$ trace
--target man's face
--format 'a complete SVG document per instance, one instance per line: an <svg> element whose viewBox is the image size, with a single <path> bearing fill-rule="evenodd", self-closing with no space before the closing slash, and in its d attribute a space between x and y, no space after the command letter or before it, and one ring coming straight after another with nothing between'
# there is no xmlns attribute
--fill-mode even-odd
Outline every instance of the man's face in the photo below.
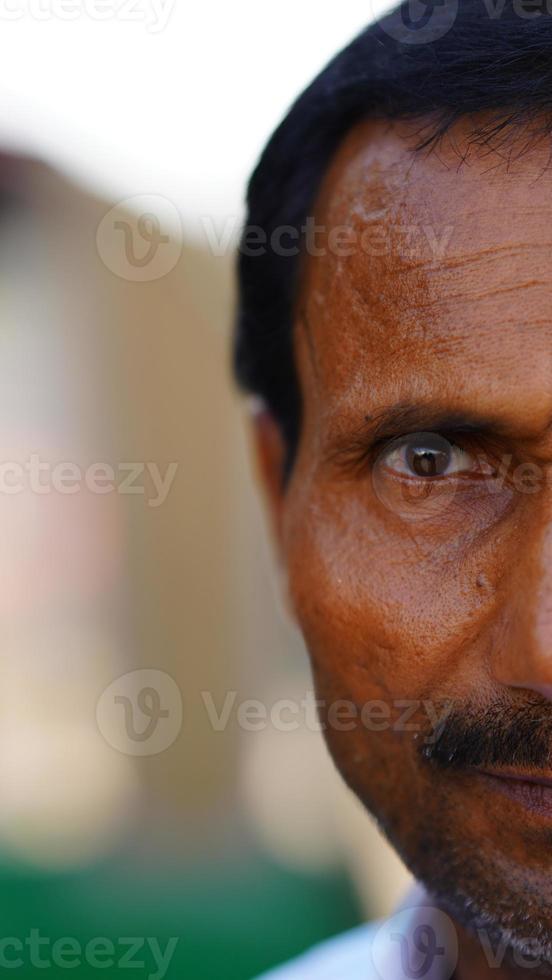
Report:
<svg viewBox="0 0 552 980"><path fill-rule="evenodd" d="M415 154L405 126L365 123L351 131L328 170L316 207L317 232L304 267L295 325L296 355L303 401L302 432L294 469L280 508L281 539L292 601L311 655L330 750L348 783L378 818L413 871L444 897L460 919L470 906L518 945L525 936L552 950L552 451L552 175L548 143L519 154L519 143L496 151L468 148L460 125L439 151ZM341 698L366 713L353 726L329 707ZM551 787L492 776L549 778ZM405 726L407 705L416 709Z"/></svg>

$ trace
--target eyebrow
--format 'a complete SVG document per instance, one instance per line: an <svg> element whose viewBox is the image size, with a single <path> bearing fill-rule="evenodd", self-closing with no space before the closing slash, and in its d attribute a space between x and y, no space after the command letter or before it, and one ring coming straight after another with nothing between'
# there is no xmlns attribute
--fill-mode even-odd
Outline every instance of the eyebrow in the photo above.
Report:
<svg viewBox="0 0 552 980"><path fill-rule="evenodd" d="M497 417L451 410L439 405L426 405L401 402L373 414L366 415L362 423L359 435L369 436L374 443L410 432L419 431L440 431L448 433L476 433L484 435L502 435L510 432L510 427Z"/></svg>
<svg viewBox="0 0 552 980"><path fill-rule="evenodd" d="M537 438L543 433L552 432L552 416L540 427L524 426L522 420L500 413L483 413L467 410L452 410L436 400L429 403L418 403L410 401L402 401L365 416L357 431L355 442L371 441L374 446L379 442L410 433L426 431L438 431L444 434L476 434L490 439L499 438L524 438L530 441ZM298 309L298 324L303 327L309 356L315 377L319 377L319 368L311 323L305 304Z"/></svg>

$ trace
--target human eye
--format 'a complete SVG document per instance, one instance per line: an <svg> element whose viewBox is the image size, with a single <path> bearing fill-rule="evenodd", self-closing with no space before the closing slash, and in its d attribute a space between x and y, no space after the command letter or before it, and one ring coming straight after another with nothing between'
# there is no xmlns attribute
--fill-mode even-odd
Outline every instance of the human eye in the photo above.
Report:
<svg viewBox="0 0 552 980"><path fill-rule="evenodd" d="M431 432L416 432L395 439L381 450L378 456L377 465L405 478L427 481L473 473L477 470L479 462L475 454L467 449L449 440L439 433Z"/></svg>
<svg viewBox="0 0 552 980"><path fill-rule="evenodd" d="M505 494L485 492L485 486L491 491L497 466L493 457L461 434L447 436L437 432L420 431L392 438L380 447L371 465L373 490L385 508L408 521L439 520L446 514L450 520L455 515L467 519L475 513L474 508L498 506Z"/></svg>

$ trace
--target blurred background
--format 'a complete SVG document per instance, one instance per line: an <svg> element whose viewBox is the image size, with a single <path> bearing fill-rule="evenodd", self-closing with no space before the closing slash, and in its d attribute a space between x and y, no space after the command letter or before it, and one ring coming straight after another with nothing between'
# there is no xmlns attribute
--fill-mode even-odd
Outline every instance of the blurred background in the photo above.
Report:
<svg viewBox="0 0 552 980"><path fill-rule="evenodd" d="M297 93L344 43L391 4L376 0L333 5L283 0L276 6L249 0L6 0L0 4L0 338L3 370L0 387L1 669L0 702L0 966L21 957L17 975L32 977L41 966L29 935L40 933L40 955L82 977L123 968L124 936L143 940L134 956L135 976L246 980L315 942L391 909L408 885L406 873L333 770L316 724L308 665L302 642L282 606L248 445L247 407L230 380L229 347L234 301L233 267L246 180L266 139ZM168 958L159 966L153 939Z"/></svg>

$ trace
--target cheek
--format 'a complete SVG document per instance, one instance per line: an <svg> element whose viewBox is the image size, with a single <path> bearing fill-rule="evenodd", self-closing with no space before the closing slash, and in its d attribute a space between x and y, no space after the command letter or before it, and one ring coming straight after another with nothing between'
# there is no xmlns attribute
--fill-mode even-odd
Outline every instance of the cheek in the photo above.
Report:
<svg viewBox="0 0 552 980"><path fill-rule="evenodd" d="M494 620L494 589L481 589L482 569L487 572L486 581L490 581L496 556L488 538L483 547L474 533L473 540L433 540L425 531L412 529L399 522L386 523L376 511L366 505L362 492L346 484L327 487L302 479L292 489L286 506L285 537L291 599L313 661L316 682L337 697L350 697L359 702L369 698L393 699L435 696L445 691L457 674L461 688L468 684L469 664L480 663L479 654Z"/></svg>

